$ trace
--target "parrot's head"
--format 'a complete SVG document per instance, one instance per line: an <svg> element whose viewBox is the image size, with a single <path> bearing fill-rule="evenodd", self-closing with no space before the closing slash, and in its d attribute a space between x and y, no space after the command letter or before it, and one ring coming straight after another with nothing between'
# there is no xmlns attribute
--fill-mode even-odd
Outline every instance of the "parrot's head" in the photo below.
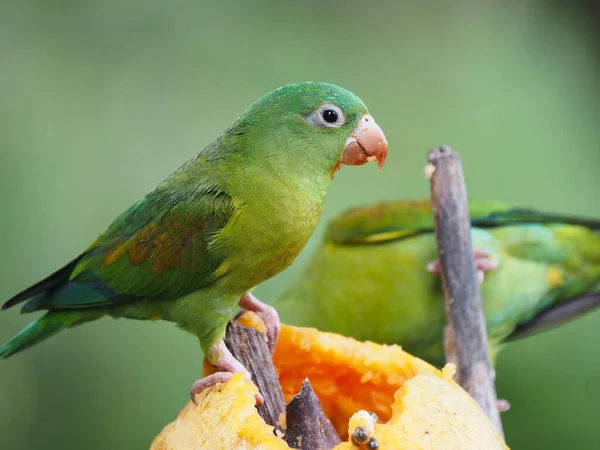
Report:
<svg viewBox="0 0 600 450"><path fill-rule="evenodd" d="M365 105L358 96L342 88L331 84L318 82L306 82L286 85L266 95L248 109L239 122L252 139L254 151L265 154L258 156L275 160L290 161L298 167L307 168L317 173L326 172L331 175L343 165L360 165L373 161L378 161L378 168L383 167L387 154L387 143L384 133L369 113Z"/></svg>

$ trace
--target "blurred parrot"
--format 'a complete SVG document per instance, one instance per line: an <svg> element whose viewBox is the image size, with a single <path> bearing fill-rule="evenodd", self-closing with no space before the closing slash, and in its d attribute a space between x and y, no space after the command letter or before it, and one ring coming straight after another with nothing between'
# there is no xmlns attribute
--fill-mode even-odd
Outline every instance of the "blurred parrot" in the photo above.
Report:
<svg viewBox="0 0 600 450"><path fill-rule="evenodd" d="M117 218L88 248L59 270L8 300L1 309L6 309L27 300L22 309L23 314L47 309L46 314L25 328L0 349L0 358L7 358L65 329L107 316L144 320L167 320L196 335L208 360L217 366L218 372L197 382L192 389L192 395L215 383L227 381L233 373L243 373L250 380L249 372L232 356L223 341L227 323L232 319L238 306L258 313L268 325L269 347L274 348L279 330L279 319L275 309L257 300L250 292L252 288L280 272L291 264L311 236L320 217L326 195L335 171L343 165L361 165L369 161L378 161L379 169L383 166L387 153L387 140L359 97L349 91L327 83L297 83L284 86L264 96L251 106L220 136Z"/></svg>
<svg viewBox="0 0 600 450"><path fill-rule="evenodd" d="M325 237L299 277L273 302L283 322L300 326L309 326L379 343L399 344L407 351L438 366L444 364L443 329L446 323L445 309L439 274L432 208L429 201L398 201L357 208L344 213L330 223ZM600 304L600 220L564 216L513 208L499 202L471 201L469 205L475 262L480 276L483 303L492 361L504 341L535 333L584 313Z"/></svg>

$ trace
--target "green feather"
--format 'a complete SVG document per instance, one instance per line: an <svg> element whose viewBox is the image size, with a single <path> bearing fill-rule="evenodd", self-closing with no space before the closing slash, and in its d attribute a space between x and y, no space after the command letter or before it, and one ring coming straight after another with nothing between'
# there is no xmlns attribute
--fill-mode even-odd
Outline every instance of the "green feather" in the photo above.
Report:
<svg viewBox="0 0 600 450"><path fill-rule="evenodd" d="M352 336L358 339L400 345L408 351L437 364L443 364L442 331L446 321L440 278L425 271L427 264L437 258L431 203L427 201L389 202L350 210L331 222L324 240L307 264L301 275L274 303L283 321L294 325L311 326ZM486 274L482 287L485 314L493 355L502 341L523 332L532 333L563 322L600 304L600 282L600 221L512 208L500 202L470 201L469 206L471 217L473 247L488 252L499 261L499 268ZM580 307L573 303L567 308L563 307L567 301L576 302L581 299Z"/></svg>

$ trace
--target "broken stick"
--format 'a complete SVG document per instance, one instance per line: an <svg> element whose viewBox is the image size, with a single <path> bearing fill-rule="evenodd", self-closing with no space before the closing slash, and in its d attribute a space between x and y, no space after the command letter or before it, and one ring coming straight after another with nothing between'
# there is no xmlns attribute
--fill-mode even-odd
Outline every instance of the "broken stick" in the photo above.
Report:
<svg viewBox="0 0 600 450"><path fill-rule="evenodd" d="M264 334L254 329L233 322L228 325L225 343L235 358L251 373L253 381L264 398L264 405L257 407L259 415L264 419L267 424L274 426L277 430L282 430L279 420L286 407L283 395L267 344Z"/></svg>
<svg viewBox="0 0 600 450"><path fill-rule="evenodd" d="M445 345L447 358L454 359L457 366L457 381L479 403L499 432L503 435L494 382L494 373L489 357L486 327L471 240L471 231L466 189L460 157L447 146L429 150L426 172L431 182L431 194L438 252L442 270L441 274L449 329L445 332Z"/></svg>
<svg viewBox="0 0 600 450"><path fill-rule="evenodd" d="M305 379L300 392L290 402L287 406L287 430L285 439L289 446L294 449L309 450L317 449L322 450L329 450L342 442L334 427L324 414L319 400L307 379Z"/></svg>

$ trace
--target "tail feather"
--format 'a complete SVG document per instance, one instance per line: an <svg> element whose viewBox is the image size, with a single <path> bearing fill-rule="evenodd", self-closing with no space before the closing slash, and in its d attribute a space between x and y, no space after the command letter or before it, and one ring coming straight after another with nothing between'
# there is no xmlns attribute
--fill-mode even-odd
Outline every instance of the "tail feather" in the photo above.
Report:
<svg viewBox="0 0 600 450"><path fill-rule="evenodd" d="M506 339L509 341L520 339L555 327L581 316L590 311L600 307L600 292L587 295L566 301L553 306L542 312L528 322L519 325L511 335Z"/></svg>
<svg viewBox="0 0 600 450"><path fill-rule="evenodd" d="M66 328L75 326L88 321L101 317L104 313L99 311L54 311L47 313L39 319L33 322L27 326L16 335L6 344L0 348L0 359L5 359L36 344L41 342Z"/></svg>
<svg viewBox="0 0 600 450"><path fill-rule="evenodd" d="M19 293L4 303L1 309L5 310L34 296L42 296L67 282L73 270L83 255L80 255L68 264L63 267L49 276L30 287Z"/></svg>
<svg viewBox="0 0 600 450"><path fill-rule="evenodd" d="M504 211L501 211L481 217L472 218L472 224L481 228L503 225L526 223L563 223L573 225L577 225L585 227L596 232L600 232L600 219L595 218L556 214L540 212L535 210L519 208L515 208Z"/></svg>

